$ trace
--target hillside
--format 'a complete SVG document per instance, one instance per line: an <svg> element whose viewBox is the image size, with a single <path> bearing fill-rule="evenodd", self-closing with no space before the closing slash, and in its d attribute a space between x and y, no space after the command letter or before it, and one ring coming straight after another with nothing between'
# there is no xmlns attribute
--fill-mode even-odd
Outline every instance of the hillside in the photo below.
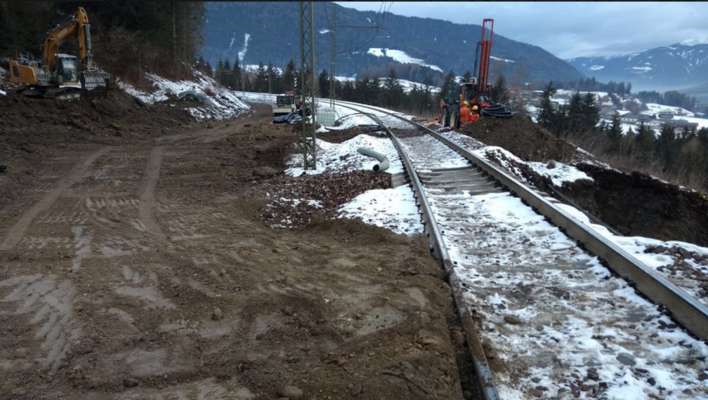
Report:
<svg viewBox="0 0 708 400"><path fill-rule="evenodd" d="M337 6L337 47L339 51L337 62L337 74L350 76L368 69L379 69L394 61L412 63L421 66L404 78L421 81L427 76L434 81L443 71L452 70L461 75L464 71L473 69L475 49L480 32L480 25L463 25L435 19L399 16L389 13L384 15ZM224 58L233 60L238 56L242 64L271 63L282 66L291 58L299 60L299 11L297 2L279 3L234 3L207 3L202 55L213 64ZM503 72L508 78L516 81L555 80L569 80L581 78L581 74L572 66L539 47L508 39L501 35L495 35L492 73ZM330 41L325 3L317 3L315 11L319 68L328 68ZM504 31L503 26L497 26L500 32ZM377 22L382 29L376 30Z"/></svg>
<svg viewBox="0 0 708 400"><path fill-rule="evenodd" d="M630 81L636 89L652 89L659 90L680 89L707 84L708 78L708 44L689 45L675 44L670 46L653 48L642 52L612 57L581 57L569 60L579 71L589 76L593 76L602 81L614 80L619 81Z"/></svg>

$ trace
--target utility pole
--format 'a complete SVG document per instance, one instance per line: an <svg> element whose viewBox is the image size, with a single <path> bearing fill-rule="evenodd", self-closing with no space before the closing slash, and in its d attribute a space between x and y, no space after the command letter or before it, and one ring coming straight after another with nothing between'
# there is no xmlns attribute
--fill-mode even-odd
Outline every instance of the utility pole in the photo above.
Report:
<svg viewBox="0 0 708 400"><path fill-rule="evenodd" d="M330 83L329 87L330 107L333 111L335 107L335 100L336 96L335 92L336 88L336 77L335 73L336 55L336 5L333 1L330 5L332 9L332 16L330 30L331 47L330 50Z"/></svg>
<svg viewBox="0 0 708 400"><path fill-rule="evenodd" d="M316 169L316 90L317 81L315 77L316 73L314 29L314 5L313 1L304 1L300 0L300 41L301 59L300 82L300 98L302 106L303 117L301 127L298 144L303 155L303 169ZM308 109L310 112L311 119L308 119L307 113Z"/></svg>

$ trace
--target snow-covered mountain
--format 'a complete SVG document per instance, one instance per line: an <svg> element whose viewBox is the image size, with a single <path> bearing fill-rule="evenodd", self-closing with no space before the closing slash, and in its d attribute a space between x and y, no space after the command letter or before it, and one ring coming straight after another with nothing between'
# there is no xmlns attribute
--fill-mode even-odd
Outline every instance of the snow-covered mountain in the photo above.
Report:
<svg viewBox="0 0 708 400"><path fill-rule="evenodd" d="M654 89L659 90L678 89L700 85L708 82L708 44L687 45L681 44L675 44L670 46L659 47L636 53L626 55L609 57L581 57L567 60L581 72L588 76L593 76L602 81L630 81L636 89Z"/></svg>
<svg viewBox="0 0 708 400"><path fill-rule="evenodd" d="M398 67L398 77L419 82L429 81L439 85L443 72L452 70L458 75L473 69L476 45L480 35L480 25L460 24L428 18L408 17L388 13L384 14L347 8L345 3L336 6L337 22L336 42L337 46L337 74L350 76L354 74L386 75L390 66ZM241 64L271 63L283 67L291 58L299 63L299 15L298 2L207 2L203 32L204 41L200 54L214 66L220 59L239 60ZM573 66L539 47L507 38L500 34L495 34L492 55L492 77L501 72L511 81L575 80L583 77ZM315 35L318 69L329 68L331 36L329 10L331 2L315 2ZM497 32L504 32L504 25L495 26Z"/></svg>

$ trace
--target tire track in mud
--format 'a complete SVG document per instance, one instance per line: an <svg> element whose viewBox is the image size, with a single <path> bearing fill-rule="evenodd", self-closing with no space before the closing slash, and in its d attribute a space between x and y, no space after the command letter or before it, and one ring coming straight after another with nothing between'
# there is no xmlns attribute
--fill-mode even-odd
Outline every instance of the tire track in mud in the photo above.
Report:
<svg viewBox="0 0 708 400"><path fill-rule="evenodd" d="M35 274L11 278L0 282L0 292L4 292L10 287L10 291L4 297L0 297L0 304L11 303L15 305L14 310L9 312L2 311L3 315L19 316L23 317L34 333L34 339L40 343L39 350L28 355L21 355L17 348L7 349L8 361L19 366L25 364L29 369L33 361L38 362L42 368L47 368L53 375L63 362L70 349L72 341L77 339L80 335L80 328L75 325L73 302L76 295L76 289L70 280L58 280L55 275L45 276Z"/></svg>
<svg viewBox="0 0 708 400"><path fill-rule="evenodd" d="M69 173L56 184L55 188L42 197L39 201L21 215L17 222L9 229L2 243L0 243L0 251L12 250L22 239L26 231L38 215L48 210L66 190L82 178L89 166L102 156L109 152L111 148L110 146L104 146L92 153L80 163L73 167Z"/></svg>
<svg viewBox="0 0 708 400"><path fill-rule="evenodd" d="M156 207L155 192L155 188L159 179L161 165L163 156L164 146L157 146L152 149L146 167L144 180L142 186L140 195L139 218L142 222L149 233L153 235L162 242L167 241L167 237L161 229L156 220L154 211Z"/></svg>

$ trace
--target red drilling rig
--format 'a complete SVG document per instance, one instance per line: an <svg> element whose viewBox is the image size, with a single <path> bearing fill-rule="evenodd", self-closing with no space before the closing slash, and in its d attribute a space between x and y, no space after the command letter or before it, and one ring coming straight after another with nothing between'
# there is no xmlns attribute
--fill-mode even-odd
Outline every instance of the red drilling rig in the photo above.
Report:
<svg viewBox="0 0 708 400"><path fill-rule="evenodd" d="M488 82L490 71L491 48L493 44L494 20L490 18L485 18L481 26L481 34L476 51L474 70L478 74L469 81L451 85L449 92L441 97L441 110L440 121L443 125L458 128L463 124L476 122L481 117L510 118L512 114L504 106L494 103L490 100L491 87Z"/></svg>

